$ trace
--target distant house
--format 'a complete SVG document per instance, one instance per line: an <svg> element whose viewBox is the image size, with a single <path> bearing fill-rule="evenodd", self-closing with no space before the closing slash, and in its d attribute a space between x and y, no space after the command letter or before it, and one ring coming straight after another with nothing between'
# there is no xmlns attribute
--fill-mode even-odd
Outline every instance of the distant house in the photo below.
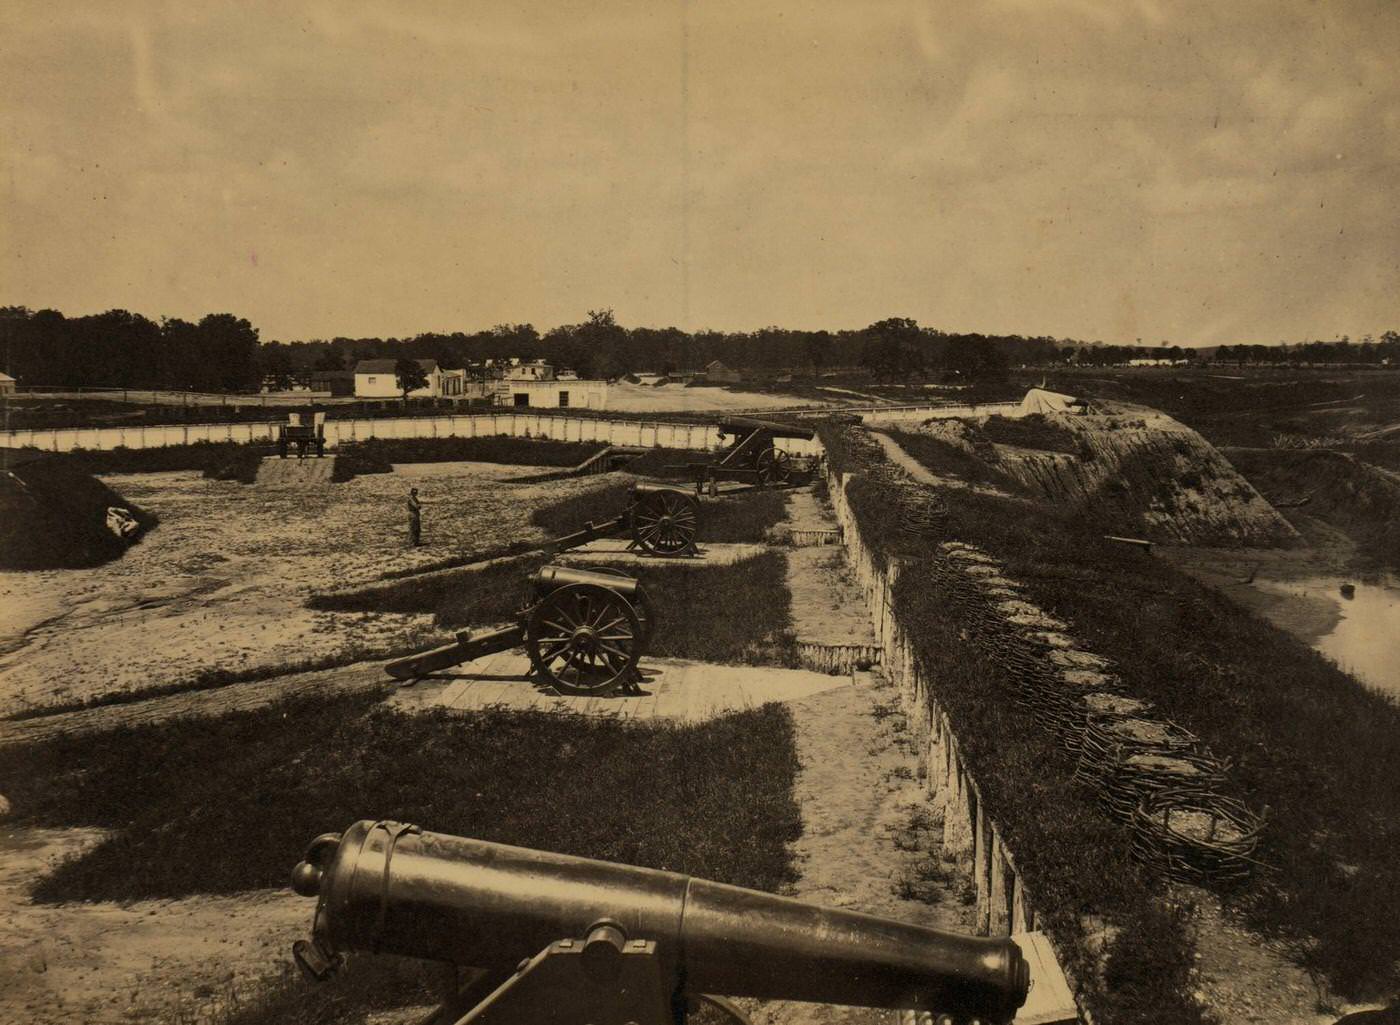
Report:
<svg viewBox="0 0 1400 1025"><path fill-rule="evenodd" d="M705 376L707 381L711 383L736 383L741 380L741 375L735 370L729 367L720 360L714 360L705 366Z"/></svg>
<svg viewBox="0 0 1400 1025"><path fill-rule="evenodd" d="M15 378L0 371L0 394L15 394L17 382Z"/></svg>
<svg viewBox="0 0 1400 1025"><path fill-rule="evenodd" d="M1185 365L1188 361L1184 359L1156 358L1135 358L1128 361L1128 365L1134 367L1161 366L1178 366Z"/></svg>
<svg viewBox="0 0 1400 1025"><path fill-rule="evenodd" d="M508 368L503 375L504 380L513 382L530 381L551 381L556 379L555 370L551 364L542 360L518 362Z"/></svg>
<svg viewBox="0 0 1400 1025"><path fill-rule="evenodd" d="M508 376L495 385L495 405L516 408L572 408L603 409L607 406L608 383L602 380L570 379L512 379Z"/></svg>
<svg viewBox="0 0 1400 1025"><path fill-rule="evenodd" d="M396 359L362 359L357 362L354 372L354 395L358 398L393 398L402 396L395 372ZM465 376L461 371L445 372L439 368L436 359L417 359L417 363L422 367L427 377L427 385L409 392L409 397L439 397L443 395L443 380L445 373Z"/></svg>

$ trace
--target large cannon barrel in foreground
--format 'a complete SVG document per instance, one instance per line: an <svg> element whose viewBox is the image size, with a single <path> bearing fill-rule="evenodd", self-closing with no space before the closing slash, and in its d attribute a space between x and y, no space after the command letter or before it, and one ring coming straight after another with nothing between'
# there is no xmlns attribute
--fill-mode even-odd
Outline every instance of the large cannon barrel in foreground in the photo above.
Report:
<svg viewBox="0 0 1400 1025"><path fill-rule="evenodd" d="M1029 969L1011 940L962 936L846 910L824 908L773 895L676 874L426 832L397 823L364 821L315 841L292 877L297 893L318 897L314 928L316 943L327 954L363 949L504 971L563 937L583 937L600 922L615 922L629 939L654 941L672 991L932 1011L992 1022L1008 1022L1026 997Z"/></svg>

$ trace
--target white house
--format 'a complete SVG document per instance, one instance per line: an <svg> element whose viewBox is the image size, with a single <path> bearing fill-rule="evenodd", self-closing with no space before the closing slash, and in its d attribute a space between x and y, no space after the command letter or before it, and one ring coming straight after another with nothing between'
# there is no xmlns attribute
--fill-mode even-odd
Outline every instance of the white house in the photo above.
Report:
<svg viewBox="0 0 1400 1025"><path fill-rule="evenodd" d="M10 375L0 372L0 394L13 394L16 390L16 379Z"/></svg>
<svg viewBox="0 0 1400 1025"><path fill-rule="evenodd" d="M402 396L395 372L396 359L361 359L355 366L355 384L354 393L357 398L393 398ZM417 363L422 367L427 377L427 385L409 392L409 397L438 397L444 395L444 373L434 359L417 359Z"/></svg>
<svg viewBox="0 0 1400 1025"><path fill-rule="evenodd" d="M608 384L604 380L568 379L507 379L496 382L495 405L517 408L572 408L603 409L607 406Z"/></svg>
<svg viewBox="0 0 1400 1025"><path fill-rule="evenodd" d="M506 370L503 376L504 380L510 382L555 381L555 371L552 365L542 360L516 362Z"/></svg>

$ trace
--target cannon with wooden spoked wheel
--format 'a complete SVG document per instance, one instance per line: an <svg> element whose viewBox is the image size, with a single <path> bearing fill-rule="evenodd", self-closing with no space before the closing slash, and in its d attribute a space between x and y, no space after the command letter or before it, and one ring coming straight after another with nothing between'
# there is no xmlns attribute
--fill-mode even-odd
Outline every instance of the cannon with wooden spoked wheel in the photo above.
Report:
<svg viewBox="0 0 1400 1025"><path fill-rule="evenodd" d="M544 547L555 552L571 549L601 538L631 533L629 548L645 554L670 557L699 554L695 542L700 520L700 504L687 491L677 488L637 483L631 488L628 507L614 519L595 524L589 521L580 531L548 542Z"/></svg>
<svg viewBox="0 0 1400 1025"><path fill-rule="evenodd" d="M721 436L734 438L717 461L706 463L690 463L682 466L695 480L696 493L700 494L707 485L713 495L718 480L737 480L762 487L787 485L793 482L801 472L791 454L773 445L777 438L811 440L816 436L814 431L787 424L744 418L730 418L717 424Z"/></svg>
<svg viewBox="0 0 1400 1025"><path fill-rule="evenodd" d="M654 632L657 621L655 607L637 580L614 571L598 572L550 564L531 575L526 600L512 624L497 628L460 632L453 643L387 663L386 672L400 680L414 679L482 656L524 646L535 672L562 694L596 695L633 687L639 660Z"/></svg>

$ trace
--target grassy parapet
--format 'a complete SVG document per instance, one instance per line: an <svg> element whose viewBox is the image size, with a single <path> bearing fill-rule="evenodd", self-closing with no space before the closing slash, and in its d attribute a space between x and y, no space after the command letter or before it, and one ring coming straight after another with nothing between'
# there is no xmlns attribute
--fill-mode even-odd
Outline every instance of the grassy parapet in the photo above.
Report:
<svg viewBox="0 0 1400 1025"><path fill-rule="evenodd" d="M766 490L702 500L697 542L762 542L774 526L783 521L786 513L786 495L780 491ZM561 536L581 530L587 522L603 522L619 515L627 509L631 482L613 484L581 493L537 509L530 521L551 536Z"/></svg>
<svg viewBox="0 0 1400 1025"><path fill-rule="evenodd" d="M605 447L601 442L569 442L502 435L454 438L376 439L340 444L335 450L337 461L333 480L346 481L358 475L391 472L394 463L428 463L470 461L518 465L570 467L580 464Z"/></svg>
<svg viewBox="0 0 1400 1025"><path fill-rule="evenodd" d="M133 449L122 447L106 450L76 449L65 453L48 455L44 458L76 471L96 475L110 474L162 472L198 470L207 478L252 483L263 458L275 450L271 445L262 443L198 442L192 444Z"/></svg>
<svg viewBox="0 0 1400 1025"><path fill-rule="evenodd" d="M12 801L16 821L25 825L106 827L118 832L85 855L57 867L34 891L39 901L146 899L284 887L308 840L363 818L394 818L441 832L686 873L765 890L778 890L796 878L787 844L800 834L802 822L791 792L798 767L791 716L778 704L693 725L501 712L403 715L379 706L380 693L306 698L214 719L183 720L0 750L0 786ZM417 964L365 956L323 988L288 977L260 996L241 995L228 1022L359 1022L369 1010L434 1002L433 981Z"/></svg>
<svg viewBox="0 0 1400 1025"><path fill-rule="evenodd" d="M973 543L996 558L1039 606L1066 622L1086 648L1111 659L1129 691L1204 739L1217 756L1231 763L1230 776L1252 808L1269 810L1258 856L1267 864L1245 888L1219 894L1253 929L1281 941L1300 964L1343 996L1361 998L1387 994L1400 984L1400 965L1390 953L1400 945L1400 778L1385 768L1400 761L1400 708L1296 640L1162 561L1105 542L1082 518L1041 505L954 489L938 489L947 513L947 538ZM1085 932L1054 916L1056 907L1103 917L1124 930L1115 945L1154 927L1173 963L1190 951L1189 935L1165 910L1166 884L1124 864L1128 830L1092 826L1096 812L1070 778L1074 764L1041 738L999 685L999 667L985 665L947 622L947 610L916 570L902 574L895 605L957 730L963 751L1036 894L1051 895L1052 930L1079 958L1092 959ZM838 438L852 511L879 558L930 559L933 543L890 532L895 499L878 475L864 473L882 454ZM1170 991L1152 996L1150 980L1138 980L1136 993L1165 1001ZM1122 987L1095 1000L1126 999Z"/></svg>

